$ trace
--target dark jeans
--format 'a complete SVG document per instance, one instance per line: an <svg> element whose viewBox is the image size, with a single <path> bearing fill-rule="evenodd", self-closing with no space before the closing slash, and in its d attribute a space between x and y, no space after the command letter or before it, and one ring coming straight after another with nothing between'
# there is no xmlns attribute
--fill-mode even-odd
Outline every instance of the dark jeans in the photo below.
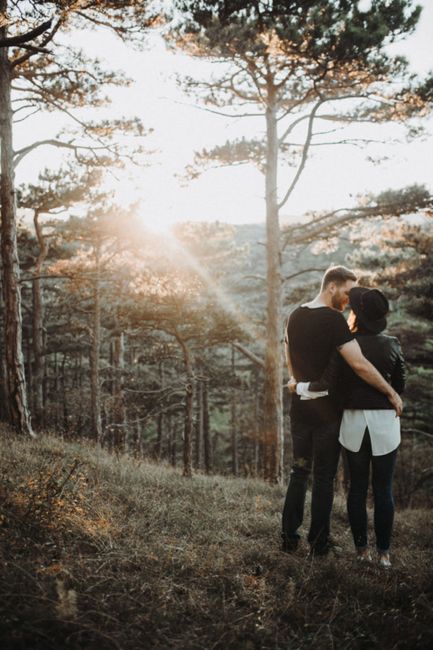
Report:
<svg viewBox="0 0 433 650"><path fill-rule="evenodd" d="M303 520L305 499L308 480L312 468L313 476L311 511L311 520L308 541L313 549L319 551L326 549L328 541L330 526L330 517L332 508L334 491L334 478L337 470L340 448L338 440L340 419L329 422L313 422L292 416L291 421L293 452L293 462L283 512L283 539L290 543L299 538L298 529L301 525Z"/></svg>
<svg viewBox="0 0 433 650"><path fill-rule="evenodd" d="M370 465L372 466L372 482L374 502L374 526L376 537L376 545L379 551L389 551L394 515L394 504L392 490L392 481L397 453L397 449L385 455L379 456L372 456L370 435L366 429L360 450L356 452L347 451L347 456L350 474L350 488L347 503L349 520L355 545L359 548L364 548L368 546L367 529L367 499Z"/></svg>

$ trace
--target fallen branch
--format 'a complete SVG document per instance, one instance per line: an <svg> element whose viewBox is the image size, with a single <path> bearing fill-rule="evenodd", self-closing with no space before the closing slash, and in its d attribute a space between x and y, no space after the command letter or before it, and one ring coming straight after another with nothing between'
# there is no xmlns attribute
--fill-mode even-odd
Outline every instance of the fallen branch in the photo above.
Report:
<svg viewBox="0 0 433 650"><path fill-rule="evenodd" d="M408 433L414 435L420 435L426 437L431 440L433 440L433 434L428 432L423 431L418 429L412 429L414 428L409 429L403 428L402 431L404 433Z"/></svg>
<svg viewBox="0 0 433 650"><path fill-rule="evenodd" d="M265 366L264 360L258 357L253 353L239 343L232 343L232 346L240 352L254 363L262 368L266 367Z"/></svg>

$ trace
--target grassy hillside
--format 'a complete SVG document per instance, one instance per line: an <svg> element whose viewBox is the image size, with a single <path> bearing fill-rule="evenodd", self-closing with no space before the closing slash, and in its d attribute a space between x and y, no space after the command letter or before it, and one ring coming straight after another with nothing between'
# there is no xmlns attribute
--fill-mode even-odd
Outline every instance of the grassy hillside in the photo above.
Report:
<svg viewBox="0 0 433 650"><path fill-rule="evenodd" d="M354 561L342 496L336 499L333 530L343 549L341 555L311 561L305 547L289 557L278 550L283 490L254 481L198 476L188 481L173 470L124 457L116 458L94 447L68 443L49 436L36 442L19 440L3 429L1 433L0 472L1 497L0 528L2 571L0 587L0 646L5 649L87 648L138 650L150 648L283 649L429 648L433 645L431 515L422 510L397 513L392 570L387 572L376 565L360 566Z"/></svg>

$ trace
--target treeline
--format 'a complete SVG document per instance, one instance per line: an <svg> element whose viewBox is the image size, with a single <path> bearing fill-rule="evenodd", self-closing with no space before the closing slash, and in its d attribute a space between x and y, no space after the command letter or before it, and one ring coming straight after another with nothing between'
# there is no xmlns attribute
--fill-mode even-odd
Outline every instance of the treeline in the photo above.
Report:
<svg viewBox="0 0 433 650"><path fill-rule="evenodd" d="M315 146L360 142L348 132L341 141L327 140L328 127L344 129L357 124L396 124L403 139L421 136L420 119L428 116L432 105L432 78L419 79L410 73L407 62L388 53L386 45L414 30L421 11L409 2L378 2L366 11L342 1L274 3L173 1L165 15L155 14L154 4L129 0L113 3L48 2L0 0L0 98L3 331L2 416L22 434L52 427L66 434L93 438L110 447L182 463L184 474L191 475L192 468L258 475L274 481L282 478L288 446L281 343L285 313L317 287L317 279L329 262L348 261L394 292L401 319L392 325L406 341L416 380L408 387L410 435L429 444L429 354L431 288L428 283L430 230L426 225L411 226L405 215L431 215L432 198L427 188L413 187L361 198L355 207L305 215L300 222L281 229L280 211L287 206ZM136 209L116 206L104 187L104 177L112 168L152 162L145 145L148 128L134 114L107 119L108 89L129 84L129 79L92 59L78 46L81 31L108 27L132 46L140 47L151 29L160 28L169 46L194 58L216 62L211 78L184 78L183 89L215 113L262 120L257 138L234 140L197 153L188 173L193 179L212 165L254 164L263 175L266 228L249 241L244 231L219 225L180 226L173 238L163 240L145 230ZM70 125L46 139L37 138L14 149L15 133L39 111L64 116ZM24 159L54 149L64 152L63 163L53 170L41 166L38 182L16 187L15 171ZM427 466L412 489L412 493L431 479ZM377 229L361 238L366 250L355 240L361 226ZM277 180L280 166L292 173L286 185ZM391 229L380 238L379 224Z"/></svg>
<svg viewBox="0 0 433 650"><path fill-rule="evenodd" d="M38 235L25 227L18 232L22 262L23 351L32 421L36 430L56 429L60 434L94 439L114 450L169 459L174 464L181 462L187 475L193 467L227 472L227 452L234 473L260 474L260 434L258 425L264 381L257 365L232 345L251 342L254 331L262 337L261 327L236 304L240 297L223 290L224 282L233 283L233 274L239 274L232 258L247 258L247 247L236 244L234 228L218 224L180 225L172 240L148 233L140 220L118 210L91 212L87 218L48 221L39 226ZM3 418L7 417L7 400L2 396ZM47 251L42 263L40 256L41 248Z"/></svg>
<svg viewBox="0 0 433 650"><path fill-rule="evenodd" d="M34 228L20 228L19 239L22 254L23 346L29 405L35 430L53 430L66 438L93 439L116 453L128 452L139 457L149 457L179 466L187 476L196 470L246 476L265 476L268 448L264 403L263 348L266 335L264 277L263 226L228 226L221 224L179 224L172 236L151 234L134 216L117 210L90 213L88 217L46 221L37 238ZM290 279L284 284L285 312L317 292L322 271L331 263L349 263L359 271L362 283L382 286L392 300L392 311L388 330L401 338L409 372L403 421L403 445L396 483L400 505L424 504L432 479L433 413L429 398L433 369L430 347L432 298L427 287L420 292L419 281L429 284L432 245L428 219L414 226L394 219L385 228L381 222L344 230L339 238L328 241L328 251L323 251L324 240L291 249L283 269ZM46 259L38 266L41 236L48 242ZM284 422L286 462L290 453L289 421ZM363 241L376 241L374 248L357 243L361 236ZM1 399L3 418L7 418L5 398Z"/></svg>

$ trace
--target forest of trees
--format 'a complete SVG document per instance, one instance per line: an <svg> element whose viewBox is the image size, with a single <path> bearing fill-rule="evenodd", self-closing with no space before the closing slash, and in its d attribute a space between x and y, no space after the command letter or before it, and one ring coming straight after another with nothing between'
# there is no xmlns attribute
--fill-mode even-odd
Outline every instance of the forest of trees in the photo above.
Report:
<svg viewBox="0 0 433 650"><path fill-rule="evenodd" d="M378 126L392 121L405 126L411 139L432 108L432 78L415 79L403 58L388 55L385 46L415 29L421 11L408 0L378 0L365 12L347 0L228 2L182 1L170 3L173 15L160 15L154 4L135 0L104 2L0 0L1 274L2 287L0 416L24 436L48 430L66 438L91 439L117 453L125 452L178 465L186 476L199 471L282 480L289 456L288 394L284 392L282 340L288 310L317 292L322 272L331 264L343 263L357 270L363 283L384 288L393 303L388 331L400 337L409 369L403 421L403 444L395 490L402 506L426 502L432 482L433 411L429 391L433 377L433 198L426 186L411 186L360 197L356 208L310 213L298 222L281 227L279 213L288 203L315 144L315 134L326 122L336 128L367 121ZM185 78L180 83L196 102L237 118L253 113L263 117L263 139L224 142L211 150L198 151L188 173L192 180L212 165L254 164L263 172L264 225L230 226L220 223L203 223L178 223L171 236L153 234L136 211L117 205L103 183L107 172L124 164L152 165L152 154L146 152L146 134L151 127L135 117L84 121L81 108L106 106L105 89L129 84L129 80L61 40L65 33L79 44L81 29L110 28L134 47L141 47L151 29L161 29L169 47L194 57L219 61L218 73L212 80ZM14 134L38 112L65 113L74 128L15 150ZM16 184L15 170L26 156L32 156L40 174L37 182ZM50 168L43 152L52 147L64 151L62 166ZM288 164L292 177L277 180L280 161ZM297 125L305 125L303 141L290 141Z"/></svg>

